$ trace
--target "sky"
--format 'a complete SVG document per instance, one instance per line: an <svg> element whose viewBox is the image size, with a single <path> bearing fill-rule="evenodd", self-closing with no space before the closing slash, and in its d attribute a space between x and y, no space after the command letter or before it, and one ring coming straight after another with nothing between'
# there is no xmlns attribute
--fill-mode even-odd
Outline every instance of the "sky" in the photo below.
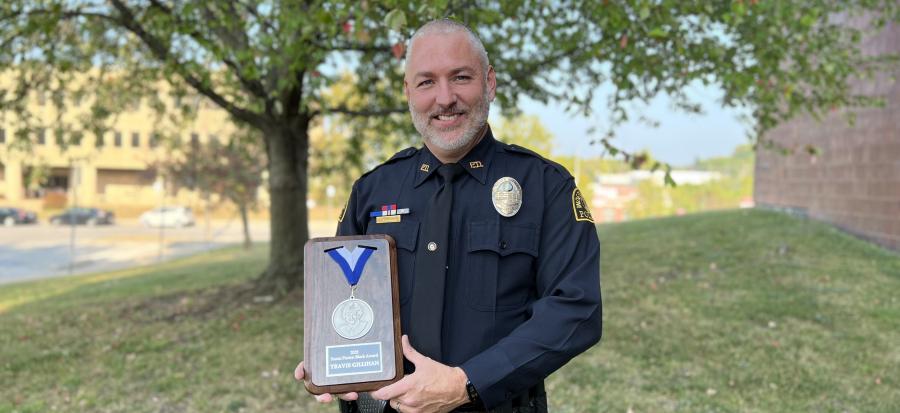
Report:
<svg viewBox="0 0 900 413"><path fill-rule="evenodd" d="M634 120L617 128L616 136L611 142L616 146L629 151L647 150L656 158L676 166L687 166L700 159L731 154L736 146L747 143L748 125L740 119L741 111L733 108L722 108L719 99L720 94L715 88L696 86L689 89L687 93L691 99L702 104L705 114L688 114L671 108L668 97L659 97L648 105L639 107L639 112L629 112L630 118L635 119L641 114L660 123L656 128ZM586 157L602 154L603 149L600 144L591 145L588 130L592 125L603 125L606 119L604 99L599 99L600 103L594 106L594 115L600 122L577 115L566 114L561 105L546 105L530 100L521 101L520 108L524 113L538 116L543 124L556 138L554 154L579 154ZM595 136L599 136L604 128L600 127Z"/></svg>
<svg viewBox="0 0 900 413"><path fill-rule="evenodd" d="M688 166L698 159L730 155L738 145L747 143L748 126L739 119L741 112L733 108L722 108L720 102L721 92L714 87L706 87L696 84L687 88L686 93L691 100L701 104L705 114L688 114L672 109L666 96L659 97L647 106L638 108L641 112L629 112L630 118L637 119L641 114L660 123L656 128L636 121L619 126L612 144L620 148L630 151L648 150L653 157L676 166ZM604 94L594 106L594 115L600 122L577 115L573 116L564 111L562 105L546 105L527 99L520 100L519 107L525 114L537 115L543 124L555 137L554 154L563 155L579 154L584 157L598 156L603 152L602 145L590 145L591 138L587 132L590 127L606 120ZM329 72L352 66L353 57L337 53L329 63L323 66L323 70ZM491 105L492 121L499 112L499 107ZM609 85L604 85L600 88L611 89Z"/></svg>

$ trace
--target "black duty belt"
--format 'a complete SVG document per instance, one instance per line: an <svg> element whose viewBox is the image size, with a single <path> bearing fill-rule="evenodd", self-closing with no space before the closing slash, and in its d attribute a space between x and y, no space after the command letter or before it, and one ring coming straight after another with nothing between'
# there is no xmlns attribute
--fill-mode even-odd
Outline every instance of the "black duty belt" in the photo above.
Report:
<svg viewBox="0 0 900 413"><path fill-rule="evenodd" d="M504 403L490 410L484 410L483 406L478 406L471 404L467 404L457 407L453 412L467 413L472 412L495 413L548 413L546 393L542 382L536 386ZM360 393L359 397L359 401L348 402L340 401L340 413L397 413L387 402L374 400L366 393Z"/></svg>

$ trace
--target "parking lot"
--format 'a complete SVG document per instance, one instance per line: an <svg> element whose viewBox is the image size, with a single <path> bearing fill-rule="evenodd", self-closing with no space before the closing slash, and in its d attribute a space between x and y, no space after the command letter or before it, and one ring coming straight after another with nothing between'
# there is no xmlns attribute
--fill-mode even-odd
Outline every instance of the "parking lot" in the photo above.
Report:
<svg viewBox="0 0 900 413"><path fill-rule="evenodd" d="M8 227L0 226L0 284L34 279L111 270L150 264L230 245L239 245L242 241L242 228L239 219L210 221L208 226L202 219L194 226L183 228L146 228L134 220L118 220L115 225L85 226L71 226L53 226L45 221L34 224ZM252 242L268 242L270 230L268 221L253 221L250 226ZM309 224L311 236L333 236L336 222L313 221Z"/></svg>

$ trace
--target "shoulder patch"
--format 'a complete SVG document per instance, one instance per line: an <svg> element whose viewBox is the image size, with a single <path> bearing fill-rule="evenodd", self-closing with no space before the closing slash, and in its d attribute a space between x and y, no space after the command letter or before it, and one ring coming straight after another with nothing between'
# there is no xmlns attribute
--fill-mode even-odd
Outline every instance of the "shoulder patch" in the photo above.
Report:
<svg viewBox="0 0 900 413"><path fill-rule="evenodd" d="M367 172L363 173L360 177L361 178L373 172L382 166L386 165L405 159L410 158L418 152L418 149L414 147L410 147L400 151L396 153L390 158L386 161L378 165Z"/></svg>
<svg viewBox="0 0 900 413"><path fill-rule="evenodd" d="M594 221L592 215L588 206L586 202L579 189L577 187L573 189L572 196L572 204L574 216L576 221L587 221L593 223Z"/></svg>
<svg viewBox="0 0 900 413"><path fill-rule="evenodd" d="M342 223L346 213L347 208L349 204L349 196L347 200L345 203L345 204L340 213L340 215L338 219L338 223Z"/></svg>
<svg viewBox="0 0 900 413"><path fill-rule="evenodd" d="M553 161L548 159L537 153L527 148L518 145L512 144L504 144L503 146L506 151L526 155L537 158L541 160L550 165L559 172L565 177L571 177L572 175L561 165Z"/></svg>

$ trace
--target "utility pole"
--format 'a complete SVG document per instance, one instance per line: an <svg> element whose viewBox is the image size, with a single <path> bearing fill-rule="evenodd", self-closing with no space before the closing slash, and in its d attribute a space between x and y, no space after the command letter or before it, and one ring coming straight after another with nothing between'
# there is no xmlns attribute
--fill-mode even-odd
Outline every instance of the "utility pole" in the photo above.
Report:
<svg viewBox="0 0 900 413"><path fill-rule="evenodd" d="M73 202L72 201L73 214L78 206L78 186L80 185L81 171L80 166L75 164L74 160L70 157L70 172L71 178L69 184L69 188L72 194ZM73 274L76 256L76 230L77 218L71 214L68 215L70 226L70 257L68 269L68 276Z"/></svg>
<svg viewBox="0 0 900 413"><path fill-rule="evenodd" d="M166 194L165 179L161 177L158 177L158 181L153 185L161 195L160 217L159 228L159 234L158 241L159 245L158 254L158 262L162 262L164 255L164 250L165 246L164 239L164 232L166 224Z"/></svg>

